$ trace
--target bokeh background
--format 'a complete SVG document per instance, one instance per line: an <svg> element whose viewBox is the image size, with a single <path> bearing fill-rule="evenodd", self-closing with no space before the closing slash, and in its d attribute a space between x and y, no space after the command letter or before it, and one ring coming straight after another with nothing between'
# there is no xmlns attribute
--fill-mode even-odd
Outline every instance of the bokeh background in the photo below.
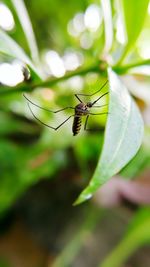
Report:
<svg viewBox="0 0 150 267"><path fill-rule="evenodd" d="M72 137L72 118L57 131L53 131L37 122L33 117L23 96L22 91L26 91L26 96L35 103L47 109L54 110L68 106L75 106L78 102L73 94L80 93L90 94L99 89L107 81L107 75L105 71L97 71L97 67L101 62L101 70L105 69L105 62L109 61L111 65L119 58L122 52L122 48L126 41L121 15L120 2L116 0L108 1L112 7L112 21L114 32L114 39L110 54L106 52L104 17L103 12L107 1L99 1L29 0L2 0L0 4L0 28L16 42L35 63L43 79L53 79L51 86L44 85L40 86L41 81L32 69L14 55L16 47L9 43L7 53L0 53L0 190L0 267L97 267L150 267L150 211L149 207L150 199L150 79L150 48L149 44L150 36L150 3L145 15L141 32L126 60L126 65L138 62L144 63L128 72L121 77L140 108L145 124L145 133L142 146L138 153L116 178L114 177L96 193L92 199L84 204L77 206L72 205L93 174L103 145L104 132L107 116L91 116L89 126L93 131L84 131L82 126L80 134L76 137ZM56 126L73 113L67 110L57 114L49 113L32 105L33 113L45 123ZM0 46L4 46L7 41L1 32L0 37ZM108 104L108 96L101 99L101 104ZM83 97L83 101L90 101L91 97ZM107 113L107 105L100 110ZM106 85L101 93L109 91ZM136 23L133 27L133 35L136 30ZM32 84L40 85L32 89Z"/></svg>

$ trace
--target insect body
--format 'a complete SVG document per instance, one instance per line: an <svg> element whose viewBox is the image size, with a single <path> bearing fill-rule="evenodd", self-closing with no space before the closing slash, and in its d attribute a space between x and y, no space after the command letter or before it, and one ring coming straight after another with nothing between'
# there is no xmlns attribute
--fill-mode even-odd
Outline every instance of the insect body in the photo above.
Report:
<svg viewBox="0 0 150 267"><path fill-rule="evenodd" d="M97 107L100 108L107 105L108 104L97 106L95 105L99 100L107 94L109 93L107 92L98 97L95 101L86 103L83 103L81 99L80 100L79 95L84 96L92 96L98 93L107 83L107 80L105 83L99 90L92 94L75 94L75 96L80 102L79 104L74 107L66 107L62 109L54 111L41 107L38 105L34 103L25 96L27 95L23 95L28 101L28 105L31 112L35 119L38 121L42 124L54 130L57 130L64 124L72 117L74 117L72 128L73 136L77 135L79 132L81 128L82 122L82 117L85 116L86 116L85 124L84 126L84 130L90 130L86 128L88 120L88 119L90 115L99 115L108 114L108 112L94 113L89 111L92 107L97 108ZM32 110L30 106L30 104L31 104L41 109L45 110L49 112L58 113L64 110L69 109L74 109L74 114L70 116L64 121L59 125L56 127L51 126L41 121L40 119L36 117Z"/></svg>
<svg viewBox="0 0 150 267"><path fill-rule="evenodd" d="M79 104L75 107L75 114L73 123L72 130L74 136L78 134L81 128L82 120L82 116L88 115L89 111L89 107L87 102L87 104L81 103Z"/></svg>

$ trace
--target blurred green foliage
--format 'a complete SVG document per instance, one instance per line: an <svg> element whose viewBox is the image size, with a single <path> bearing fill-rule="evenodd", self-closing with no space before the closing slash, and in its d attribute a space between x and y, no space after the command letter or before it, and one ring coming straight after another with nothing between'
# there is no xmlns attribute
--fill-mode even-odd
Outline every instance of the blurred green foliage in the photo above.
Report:
<svg viewBox="0 0 150 267"><path fill-rule="evenodd" d="M66 1L62 0L16 1L5 0L1 2L9 7L14 17L15 25L11 31L0 29L0 65L6 62L12 64L14 58L20 60L23 65L27 64L31 75L28 81L24 80L13 87L1 83L0 94L0 186L0 215L2 216L28 188L43 179L53 179L60 178L63 170L81 189L87 184L95 169L100 152L104 151L103 142L108 144L105 148L106 157L101 167L106 173L109 161L113 155L109 154L111 149L118 157L109 170L109 178L122 168L116 166L120 160L124 168L120 175L129 179L137 177L150 166L149 148L150 138L149 125L145 118L145 132L141 149L135 154L141 143L141 137L137 140L139 132L134 133L134 126L139 123L142 129L142 122L138 121L139 110L134 111L134 121L129 126L130 113L126 121L126 106L116 101L122 93L121 89L122 85L129 89L126 83L129 74L140 83L141 79L147 89L147 95L143 97L148 101L138 105L142 113L147 112L150 96L149 86L150 80L149 76L150 62L149 37L150 16L148 7L149 1L145 0L141 1L103 1ZM35 103L51 110L56 110L68 106L75 106L77 102L73 94L78 93L92 94L107 80L107 67L111 68L116 74L117 79L110 79L110 98L106 97L103 103L108 104L112 107L110 119L104 132L107 116L94 116L90 118L89 125L94 131L85 132L81 131L80 135L75 138L71 134L72 119L56 132L40 125L34 120L21 93L26 92L27 96ZM70 69L63 77L54 76L46 59L47 51L56 51L62 61L68 51L77 55L79 68ZM83 16L91 4L99 10L101 15L99 24L96 30L91 30L87 26L81 31L82 20L75 20L79 14ZM70 114L70 110L55 114L48 113L40 109L34 108L35 113L44 123L55 126L59 125ZM24 2L23 11L27 9L26 26L31 19L32 26L27 33L21 21L22 15L18 10ZM69 28L74 22L78 30L71 34ZM120 255L120 263L131 254L127 248L126 257ZM110 126L114 126L117 117L116 124L120 132L115 133ZM99 181L94 183L94 190L89 189L91 194L99 187ZM129 153L118 152L125 144ZM139 236L140 230L145 223L143 219L137 237L143 239L143 233ZM114 84L119 87L118 95L113 92ZM125 81L119 81L118 73L124 75ZM149 211L148 209L146 225L149 228ZM116 260L121 247L113 254ZM139 100L139 93L134 92L134 97ZM91 101L90 97L83 97L83 101ZM110 264L113 260L110 255L109 266L119 266ZM34 51L33 47L37 48L37 54L33 57ZM105 87L100 93L105 93L109 87ZM118 109L117 116L113 117L113 112ZM132 249L133 252L137 248L134 242ZM108 111L106 107L101 109L102 112ZM133 99L129 97L130 100L124 101L128 104ZM96 178L101 179L101 171ZM135 224L135 233L139 223ZM131 147L126 141L130 140ZM126 127L129 131L126 136ZM139 245L143 244L139 239ZM109 12L110 18L106 17ZM127 162L134 156L133 160ZM105 14L103 19L102 13ZM123 134L119 135L122 130ZM126 37L126 41L122 40Z"/></svg>

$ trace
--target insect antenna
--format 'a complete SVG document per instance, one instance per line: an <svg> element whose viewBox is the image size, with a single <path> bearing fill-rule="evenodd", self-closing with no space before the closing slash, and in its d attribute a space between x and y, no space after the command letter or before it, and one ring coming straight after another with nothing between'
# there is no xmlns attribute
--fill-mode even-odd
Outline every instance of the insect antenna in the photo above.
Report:
<svg viewBox="0 0 150 267"><path fill-rule="evenodd" d="M81 99L80 100L79 96L92 96L96 94L102 90L106 85L108 82L108 80L106 80L106 82L102 85L100 89L95 92L91 94L82 94L84 93L75 94L75 97L82 103L83 103ZM97 98L99 99L97 99L91 103L91 107L101 98L110 92L106 92L106 93L102 95L99 97Z"/></svg>
<svg viewBox="0 0 150 267"><path fill-rule="evenodd" d="M85 96L92 96L96 94L102 90L106 85L108 82L108 80L106 80L106 82L102 85L100 89L95 92L91 94L82 94L84 93L75 94L75 95L78 99L81 103L82 102L79 98L78 95Z"/></svg>
<svg viewBox="0 0 150 267"><path fill-rule="evenodd" d="M94 101L93 101L91 105L92 105L92 106L96 103L103 97L109 93L110 92L107 92L105 93L99 97Z"/></svg>

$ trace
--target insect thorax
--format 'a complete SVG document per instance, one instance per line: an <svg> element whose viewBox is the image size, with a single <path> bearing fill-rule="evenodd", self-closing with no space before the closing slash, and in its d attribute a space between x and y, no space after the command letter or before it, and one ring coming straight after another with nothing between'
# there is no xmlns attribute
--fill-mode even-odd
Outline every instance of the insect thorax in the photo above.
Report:
<svg viewBox="0 0 150 267"><path fill-rule="evenodd" d="M90 112L89 111L87 104L81 103L79 104L75 107L75 114L80 116L85 115L86 115Z"/></svg>

